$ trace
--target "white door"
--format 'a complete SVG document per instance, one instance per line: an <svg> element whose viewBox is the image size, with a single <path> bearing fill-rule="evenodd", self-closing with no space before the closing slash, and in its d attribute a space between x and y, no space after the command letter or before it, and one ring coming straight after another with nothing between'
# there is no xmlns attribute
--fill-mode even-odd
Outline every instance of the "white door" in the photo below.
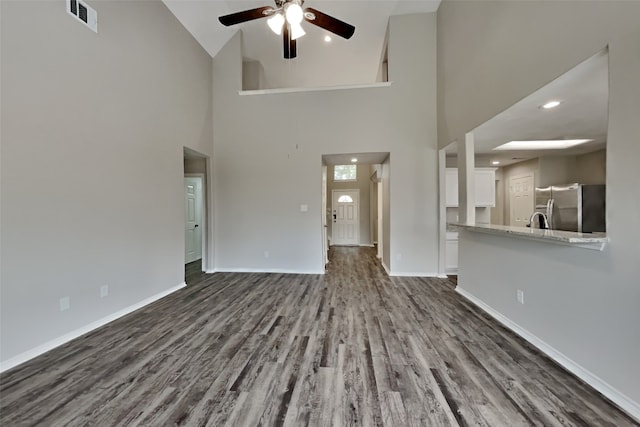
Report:
<svg viewBox="0 0 640 427"><path fill-rule="evenodd" d="M359 245L359 190L332 190L332 245Z"/></svg>
<svg viewBox="0 0 640 427"><path fill-rule="evenodd" d="M528 224L530 216L534 211L534 179L532 175L524 175L526 176L511 177L509 191L510 199L510 225L513 226L524 227Z"/></svg>
<svg viewBox="0 0 640 427"><path fill-rule="evenodd" d="M198 177L184 177L185 208L185 263L189 263L202 258L202 178Z"/></svg>

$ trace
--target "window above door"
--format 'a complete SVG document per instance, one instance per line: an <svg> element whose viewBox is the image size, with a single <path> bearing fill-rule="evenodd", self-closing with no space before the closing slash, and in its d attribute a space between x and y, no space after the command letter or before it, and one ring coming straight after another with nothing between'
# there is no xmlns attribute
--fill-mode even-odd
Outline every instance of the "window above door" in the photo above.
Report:
<svg viewBox="0 0 640 427"><path fill-rule="evenodd" d="M357 165L353 164L351 165L334 165L334 181L357 181Z"/></svg>

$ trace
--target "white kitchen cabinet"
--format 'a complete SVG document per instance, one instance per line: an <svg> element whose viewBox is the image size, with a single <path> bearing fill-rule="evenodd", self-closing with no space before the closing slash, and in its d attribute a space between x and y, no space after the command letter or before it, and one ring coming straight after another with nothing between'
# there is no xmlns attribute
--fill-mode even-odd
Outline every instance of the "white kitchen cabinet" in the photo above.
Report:
<svg viewBox="0 0 640 427"><path fill-rule="evenodd" d="M458 173L457 169L447 168L445 174L445 201L447 207L458 207Z"/></svg>
<svg viewBox="0 0 640 427"><path fill-rule="evenodd" d="M445 247L446 251L445 256L445 265L447 274L457 274L458 268L458 232L447 232L446 237L446 243Z"/></svg>
<svg viewBox="0 0 640 427"><path fill-rule="evenodd" d="M475 170L475 196L476 206L481 207L495 207L495 169L489 168L479 168Z"/></svg>
<svg viewBox="0 0 640 427"><path fill-rule="evenodd" d="M475 207L495 207L495 168L475 168ZM445 201L447 207L458 207L458 170L455 168L447 168L445 174Z"/></svg>

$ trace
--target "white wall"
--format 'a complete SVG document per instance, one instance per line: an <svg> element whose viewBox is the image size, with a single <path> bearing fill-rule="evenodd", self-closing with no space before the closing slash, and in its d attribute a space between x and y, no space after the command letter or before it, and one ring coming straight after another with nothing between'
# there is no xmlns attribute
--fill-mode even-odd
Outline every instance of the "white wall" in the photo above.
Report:
<svg viewBox="0 0 640 427"><path fill-rule="evenodd" d="M45 346L62 336L184 283L183 152L184 145L205 154L212 153L211 59L161 2L92 2L99 15L99 33L94 33L67 14L64 1L1 1L1 70L2 210L1 335L0 356L4 368L37 346ZM59 298L70 296L71 310L59 312ZM107 284L111 295L101 300L98 289Z"/></svg>
<svg viewBox="0 0 640 427"><path fill-rule="evenodd" d="M378 185L382 185L382 237L383 243L382 262L388 272L391 267L391 244L390 240L391 226L391 222L393 219L391 209L391 189L392 185L391 178L391 160L388 156L382 165L382 182Z"/></svg>
<svg viewBox="0 0 640 427"><path fill-rule="evenodd" d="M242 90L255 90L263 88L264 70L262 65L259 61L251 60L243 60L242 77Z"/></svg>
<svg viewBox="0 0 640 427"><path fill-rule="evenodd" d="M206 174L206 159L202 158L203 159L184 159L184 174Z"/></svg>
<svg viewBox="0 0 640 427"><path fill-rule="evenodd" d="M589 153L582 155L576 156L576 170L575 181L584 184L606 184L606 150L600 150L595 152Z"/></svg>
<svg viewBox="0 0 640 427"><path fill-rule="evenodd" d="M599 387L640 419L640 332L639 287L640 267L640 196L637 189L640 176L637 160L640 156L640 120L640 83L640 54L639 2L482 2L444 1L438 10L439 142L442 147L495 115L608 45L609 51L610 104L607 155L607 232L611 241L603 253L501 237L461 232L459 284L463 289L542 340L601 380ZM525 290L525 306L517 305L515 295L516 287Z"/></svg>
<svg viewBox="0 0 640 427"><path fill-rule="evenodd" d="M390 152L393 164L390 180L390 248L386 253L394 273L436 274L438 256L437 233L437 194L435 36L435 14L395 16L390 20L389 77L395 83L387 87L239 96L242 69L241 34L237 34L213 60L215 142L216 268L220 270L269 270L319 273L323 271L321 248L321 155L326 154L361 152ZM309 205L309 212L301 213L298 206L303 203ZM264 258L264 251L269 251L270 257Z"/></svg>
<svg viewBox="0 0 640 427"><path fill-rule="evenodd" d="M555 155L551 156L542 156L538 158L538 177L536 181L536 185L542 187L569 183L575 181L576 171L576 156L560 156Z"/></svg>

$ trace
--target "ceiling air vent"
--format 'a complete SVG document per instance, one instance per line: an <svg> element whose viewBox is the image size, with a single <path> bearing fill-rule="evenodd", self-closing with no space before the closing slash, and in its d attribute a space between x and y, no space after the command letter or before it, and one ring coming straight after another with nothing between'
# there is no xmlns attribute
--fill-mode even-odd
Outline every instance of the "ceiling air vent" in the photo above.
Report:
<svg viewBox="0 0 640 427"><path fill-rule="evenodd" d="M97 13L94 9L89 6L84 2L79 0L67 0L66 4L67 12L72 15L78 20L84 24L92 30L97 33Z"/></svg>

